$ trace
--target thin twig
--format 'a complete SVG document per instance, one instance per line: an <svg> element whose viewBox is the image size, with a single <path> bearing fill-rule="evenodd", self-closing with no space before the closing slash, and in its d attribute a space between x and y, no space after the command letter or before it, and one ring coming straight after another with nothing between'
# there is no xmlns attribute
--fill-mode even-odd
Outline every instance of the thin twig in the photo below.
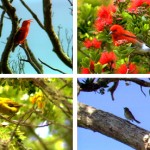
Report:
<svg viewBox="0 0 150 150"><path fill-rule="evenodd" d="M20 121L20 122L15 120L11 120L7 118L3 117L0 113L0 118L5 120L13 124L19 125L18 124L21 126L28 126L34 128L40 128L48 126L53 124L58 125L62 127L67 128L71 130L72 130L72 128L68 126L57 123L53 122L55 121L51 121L49 120L47 124L36 126L38 125L32 125L28 123L24 123L24 121Z"/></svg>
<svg viewBox="0 0 150 150"><path fill-rule="evenodd" d="M67 1L69 2L71 6L73 6L73 2L70 0Z"/></svg>
<svg viewBox="0 0 150 150"><path fill-rule="evenodd" d="M38 58L39 61L46 66L51 69L55 71L57 71L63 74L67 74L62 71L58 69L56 69L43 62L43 61Z"/></svg>
<svg viewBox="0 0 150 150"><path fill-rule="evenodd" d="M41 28L45 30L43 25L37 16L28 6L23 0L20 0L23 6L30 12L33 17L37 22Z"/></svg>
<svg viewBox="0 0 150 150"><path fill-rule="evenodd" d="M146 98L146 95L143 90L141 85L140 87L141 91Z"/></svg>

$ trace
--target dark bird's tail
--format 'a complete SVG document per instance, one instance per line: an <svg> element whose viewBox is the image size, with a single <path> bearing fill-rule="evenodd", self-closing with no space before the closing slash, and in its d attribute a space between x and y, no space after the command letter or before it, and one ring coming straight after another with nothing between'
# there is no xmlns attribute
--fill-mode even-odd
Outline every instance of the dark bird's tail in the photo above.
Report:
<svg viewBox="0 0 150 150"><path fill-rule="evenodd" d="M134 121L137 121L135 122L140 123L138 120L134 119Z"/></svg>

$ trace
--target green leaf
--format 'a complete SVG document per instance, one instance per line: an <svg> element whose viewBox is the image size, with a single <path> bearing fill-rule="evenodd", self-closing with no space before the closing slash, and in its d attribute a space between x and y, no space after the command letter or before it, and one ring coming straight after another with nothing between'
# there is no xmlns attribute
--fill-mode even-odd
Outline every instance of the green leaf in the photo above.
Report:
<svg viewBox="0 0 150 150"><path fill-rule="evenodd" d="M94 65L94 69L95 73L101 73L102 71L102 65L99 63L98 63Z"/></svg>
<svg viewBox="0 0 150 150"><path fill-rule="evenodd" d="M143 29L143 31L145 31L149 30L149 24L144 24Z"/></svg>
<svg viewBox="0 0 150 150"><path fill-rule="evenodd" d="M90 59L86 57L82 59L81 65L86 68L89 68L90 64Z"/></svg>
<svg viewBox="0 0 150 150"><path fill-rule="evenodd" d="M91 51L91 53L89 55L92 61L93 60L95 62L97 62L99 60L100 56L99 51L95 50L93 51Z"/></svg>
<svg viewBox="0 0 150 150"><path fill-rule="evenodd" d="M132 16L128 13L126 12L122 12L122 15L123 19L128 20L126 21L131 21L132 20Z"/></svg>

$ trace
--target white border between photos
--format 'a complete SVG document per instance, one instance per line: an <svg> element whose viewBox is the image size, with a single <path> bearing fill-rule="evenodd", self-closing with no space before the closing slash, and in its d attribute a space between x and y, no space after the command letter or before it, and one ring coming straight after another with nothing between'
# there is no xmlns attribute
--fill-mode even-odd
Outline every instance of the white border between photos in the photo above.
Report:
<svg viewBox="0 0 150 150"><path fill-rule="evenodd" d="M77 150L78 145L77 132L77 76L78 78L77 73L77 0L73 0L73 77L72 75L73 79L73 150Z"/></svg>

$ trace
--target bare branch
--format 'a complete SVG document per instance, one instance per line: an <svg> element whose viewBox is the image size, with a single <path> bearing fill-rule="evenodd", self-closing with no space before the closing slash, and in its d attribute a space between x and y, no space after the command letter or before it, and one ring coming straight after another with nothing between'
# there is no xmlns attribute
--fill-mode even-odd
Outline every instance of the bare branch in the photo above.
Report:
<svg viewBox="0 0 150 150"><path fill-rule="evenodd" d="M12 7L11 3L7 0L2 0L2 2L5 12L7 12L7 13L11 20L12 24L12 28L11 33L9 37L4 50L2 54L1 59L2 72L8 74L8 73L11 74L11 71L8 66L8 61L9 55L13 47L13 38L17 30L18 20L18 19L15 12L16 11L14 7Z"/></svg>
<svg viewBox="0 0 150 150"><path fill-rule="evenodd" d="M67 74L62 71L58 69L56 69L47 64L42 61L43 60L38 59L40 62L49 68L55 71L62 73L63 74Z"/></svg>
<svg viewBox="0 0 150 150"><path fill-rule="evenodd" d="M73 2L70 0L67 1L69 2L71 6L73 6Z"/></svg>
<svg viewBox="0 0 150 150"><path fill-rule="evenodd" d="M66 34L67 46L67 55L69 55L69 51L70 47L73 37L73 35L69 36L68 34L68 30L66 28L65 32Z"/></svg>
<svg viewBox="0 0 150 150"><path fill-rule="evenodd" d="M3 21L5 12L6 11L3 11L1 15L0 22L0 38L2 34Z"/></svg>
<svg viewBox="0 0 150 150"><path fill-rule="evenodd" d="M30 12L33 17L37 22L42 29L44 30L44 26L43 25L37 16L29 7L23 0L20 0L20 1L26 9Z"/></svg>
<svg viewBox="0 0 150 150"><path fill-rule="evenodd" d="M114 93L118 86L119 82L119 80L117 81L115 81L112 87L107 90L110 91L112 99L112 100L116 99L114 97Z"/></svg>
<svg viewBox="0 0 150 150"><path fill-rule="evenodd" d="M26 41L25 41L23 45L22 46L22 47L24 50L27 56L28 60L26 62L28 61L31 65L37 72L37 73L42 74L43 72L42 66L39 64L31 50L28 45Z"/></svg>
<svg viewBox="0 0 150 150"><path fill-rule="evenodd" d="M45 30L47 33L51 41L54 48L54 51L57 55L63 62L65 64L70 68L72 68L72 61L64 52L64 50L63 50L57 35L56 34L53 28L52 19L52 4L51 0L43 0L43 6L44 20L44 24Z"/></svg>
<svg viewBox="0 0 150 150"><path fill-rule="evenodd" d="M131 78L99 78L96 82L90 83L90 85L85 84L83 83L80 85L81 91L90 92L95 91L102 87L104 87L109 83L114 82L118 82L118 80L126 81L130 81L144 87L150 87L150 82L142 80L143 79Z"/></svg>

